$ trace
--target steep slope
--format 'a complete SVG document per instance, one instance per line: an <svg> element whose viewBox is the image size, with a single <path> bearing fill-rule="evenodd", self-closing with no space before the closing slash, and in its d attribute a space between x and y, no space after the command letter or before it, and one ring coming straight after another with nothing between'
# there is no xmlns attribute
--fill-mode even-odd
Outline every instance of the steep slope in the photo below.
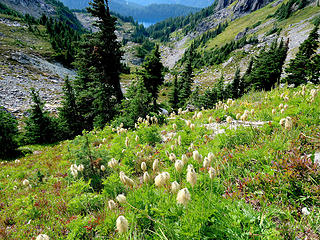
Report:
<svg viewBox="0 0 320 240"><path fill-rule="evenodd" d="M223 74L227 80L231 80L238 65L243 73L246 69L247 64L251 57L258 53L261 48L275 39L279 38L289 39L289 51L286 63L293 57L299 46L307 37L313 26L312 22L314 18L320 15L320 7L317 6L317 1L310 1L300 10L296 7L287 19L280 20L274 15L281 6L290 1L276 1L272 3L268 1L263 2L243 1L236 1L230 4L230 2L219 1L215 13L195 24L194 31L186 35L180 34L183 30L183 28L171 34L171 41L168 47L164 47L163 58L167 66L174 67L177 62L183 55L193 41L201 43L195 50L203 56L202 60L207 64L201 64L197 66L197 76L194 81L203 86L208 86ZM258 43L250 43L228 54L227 59L220 64L216 65L211 65L209 61L205 58L206 54L218 49L228 43L241 40L244 36L248 39L253 37L257 39ZM228 21L228 27L221 33L214 37L201 40L202 36L211 32L220 24ZM255 10L258 6L262 6L268 3L265 7ZM224 6L228 7L222 8Z"/></svg>
<svg viewBox="0 0 320 240"><path fill-rule="evenodd" d="M270 92L255 92L235 101L222 102L216 109L202 111L197 113L185 112L170 116L163 125L148 117L134 129L113 128L107 125L103 130L96 129L73 140L62 142L54 146L26 146L23 150L29 150L30 154L12 161L0 161L1 212L0 219L0 239L33 239L40 234L46 234L52 239L175 239L254 239L265 240L310 239L315 240L319 238L320 194L319 187L320 179L319 130L320 98L319 89L309 84L307 87L274 89ZM116 220L121 214L128 222L121 233ZM234 120L235 115L246 111L250 112L247 121ZM178 191L186 187L188 195L181 195ZM289 122L281 125L282 119Z"/></svg>

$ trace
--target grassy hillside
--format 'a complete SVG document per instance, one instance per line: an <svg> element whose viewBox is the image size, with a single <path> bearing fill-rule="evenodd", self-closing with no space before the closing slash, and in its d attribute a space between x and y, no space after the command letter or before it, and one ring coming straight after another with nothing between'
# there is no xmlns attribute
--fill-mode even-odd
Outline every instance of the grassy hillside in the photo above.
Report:
<svg viewBox="0 0 320 240"><path fill-rule="evenodd" d="M33 239L40 233L47 234L52 239L264 239L319 239L320 235L320 162L315 162L314 152L319 152L320 101L319 86L309 85L307 87L274 89L270 92L253 92L237 100L219 104L216 109L202 111L198 113L185 112L166 119L163 125L156 124L154 119L143 123L139 123L136 129L114 129L110 126L84 134L71 141L66 141L53 146L30 146L24 147L34 153L13 161L2 161L0 165L0 237L4 239ZM172 193L171 184L174 180L178 182L181 188L187 188L190 194L190 200L183 205L177 202L177 193ZM120 234L116 229L116 220L122 214L128 221L128 232ZM154 178L159 174L167 171L171 177L161 186L156 188ZM193 187L187 180L187 170L189 163L193 165L197 178ZM142 162L146 163L146 170L151 178L149 182L144 182L143 177ZM175 167L175 160L183 158L184 164L178 173ZM247 109L249 113L245 121L235 120L237 114L243 114ZM121 171L125 172L127 186L122 183L119 177ZM115 199L120 194L125 194L126 200L120 203ZM281 126L279 121L287 117L291 118ZM155 159L159 159L159 165L152 170ZM109 162L113 157L116 161L113 166ZM186 119L192 121L189 128ZM196 151L203 156L199 160ZM84 169L76 168L82 164Z"/></svg>

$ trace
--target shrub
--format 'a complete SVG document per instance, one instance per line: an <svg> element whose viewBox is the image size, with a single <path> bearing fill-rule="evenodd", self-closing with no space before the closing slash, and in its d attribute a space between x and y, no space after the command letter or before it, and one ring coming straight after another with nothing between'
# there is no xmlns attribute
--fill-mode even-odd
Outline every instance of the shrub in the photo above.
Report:
<svg viewBox="0 0 320 240"><path fill-rule="evenodd" d="M5 108L1 107L0 108L0 144L2 149L3 149L0 153L0 157L4 157L9 155L10 154L16 149L17 145L17 141L16 141L18 133L18 129L17 127L18 123L17 121L10 112L8 112Z"/></svg>

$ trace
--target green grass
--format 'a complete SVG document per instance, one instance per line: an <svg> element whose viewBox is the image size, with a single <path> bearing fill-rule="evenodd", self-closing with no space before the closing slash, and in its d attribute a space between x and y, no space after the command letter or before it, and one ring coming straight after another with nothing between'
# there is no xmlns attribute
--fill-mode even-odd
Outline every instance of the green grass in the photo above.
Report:
<svg viewBox="0 0 320 240"><path fill-rule="evenodd" d="M313 152L319 151L320 101L319 86L317 86L318 96L310 103L310 91L316 86L309 85L304 96L300 95L302 87L295 89L275 89L270 92L252 92L235 101L227 110L222 109L204 110L201 118L192 119L193 113L188 113L166 120L166 124L148 126L140 123L139 128L118 134L110 125L101 130L96 129L74 139L50 146L25 146L31 153L24 157L19 158L20 162L11 161L0 163L0 239L32 239L42 232L54 239L248 239L318 239L320 235L319 229L320 213L320 169L313 162ZM160 172L167 171L170 175L170 182L177 181L182 188L188 188L192 199L185 207L176 203L177 194L171 193L170 184L160 187L156 187L153 180L147 184L142 181L143 172L140 167L142 162L146 163L148 172L152 179ZM249 115L248 121L268 121L260 128L242 127L230 129L224 118L253 109L255 113ZM215 177L210 179L206 168L192 158L192 153L195 149L205 158L211 151L214 157L210 165L215 171ZM188 159L181 173L176 172L174 164L166 155L166 151L176 154L177 159L181 159L182 154L186 154ZM115 222L119 215L125 216L129 223L128 233L123 234L117 233ZM210 116L216 120L226 132L215 136L212 131L205 128ZM186 171L188 163L193 165L197 174L197 182L193 189L186 179ZM114 200L119 193L126 194L127 203L118 203L115 209L108 209L108 200ZM136 182L133 187L125 186L119 179L120 170ZM293 128L289 131L280 126L279 120L288 116L293 119ZM71 164L84 164L84 170L75 177L70 172ZM112 157L121 163L114 168L107 167ZM153 172L152 165L155 158L160 161L159 170ZM188 118L196 125L194 131L185 125ZM280 103L288 104L288 108L282 114L278 107ZM302 215L302 207L307 207L311 215ZM29 180L31 188L22 184L24 178ZM173 134L165 142L159 136ZM288 96L289 100L285 103L281 94ZM181 145L177 144L178 136L181 136ZM105 171L100 170L101 165L107 166ZM276 113L272 115L272 109L276 109ZM90 168L90 158L94 167ZM128 137L129 145L124 144ZM191 142L194 147L190 149Z"/></svg>

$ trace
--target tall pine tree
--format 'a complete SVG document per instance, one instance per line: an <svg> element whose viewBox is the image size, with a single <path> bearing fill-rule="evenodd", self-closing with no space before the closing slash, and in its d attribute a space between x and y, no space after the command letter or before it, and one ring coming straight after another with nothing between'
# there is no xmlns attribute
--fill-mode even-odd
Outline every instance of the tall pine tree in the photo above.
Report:
<svg viewBox="0 0 320 240"><path fill-rule="evenodd" d="M157 101L159 90L159 86L163 83L164 79L163 72L163 66L161 62L160 56L159 47L157 44L151 53L151 54L147 56L142 66L143 68L140 73L142 77L145 86L149 93L151 93L152 97L153 105L155 111L157 107Z"/></svg>
<svg viewBox="0 0 320 240"><path fill-rule="evenodd" d="M319 73L319 62L315 54L319 46L319 36L318 31L319 25L316 25L311 32L306 40L300 45L299 50L295 58L290 61L289 66L285 70L288 75L287 76L284 81L290 84L295 84L296 86L307 83L307 81L319 82L319 76L317 77L317 70Z"/></svg>
<svg viewBox="0 0 320 240"><path fill-rule="evenodd" d="M238 67L237 70L236 70L234 78L231 84L231 96L234 98L238 98L240 95L240 83L241 79L240 74L240 70Z"/></svg>
<svg viewBox="0 0 320 240"><path fill-rule="evenodd" d="M116 18L112 17L110 13L107 0L94 0L91 5L87 10L93 17L97 18L95 25L99 28L98 32L91 34L87 34L81 42L78 53L76 58L75 65L78 70L78 76L75 81L76 104L79 110L79 114L82 118L82 129L90 129L94 126L102 127L115 116L115 103L120 103L123 98L120 83L120 78L122 51L120 49L120 44L117 40L115 32Z"/></svg>
<svg viewBox="0 0 320 240"><path fill-rule="evenodd" d="M189 97L190 97L192 92L191 89L193 82L193 75L192 60L192 56L190 55L186 61L185 67L182 73L182 75L178 82L179 102L178 106L181 107L183 107L187 101Z"/></svg>
<svg viewBox="0 0 320 240"><path fill-rule="evenodd" d="M175 74L174 77L173 86L171 91L170 94L169 102L173 110L176 111L178 109L179 97L178 78L177 74Z"/></svg>

